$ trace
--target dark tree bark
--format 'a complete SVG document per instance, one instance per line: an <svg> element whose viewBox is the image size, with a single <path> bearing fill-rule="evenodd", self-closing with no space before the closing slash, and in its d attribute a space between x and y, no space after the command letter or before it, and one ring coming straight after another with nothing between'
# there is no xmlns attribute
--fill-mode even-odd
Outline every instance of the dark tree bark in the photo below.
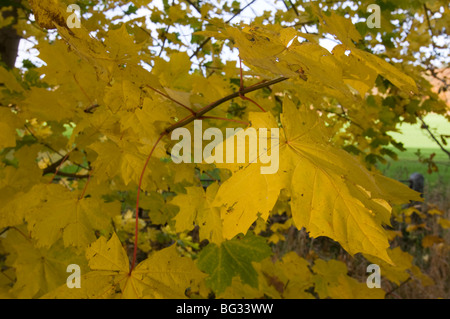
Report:
<svg viewBox="0 0 450 319"><path fill-rule="evenodd" d="M11 25L0 29L0 58L3 63L9 68L14 68L15 62L17 57L19 44L21 38L13 27L15 23ZM11 11L7 11L3 13L3 18L5 19L12 16L15 22L16 20L17 22L18 14L17 10L20 5L20 0L11 0L7 1L6 5L2 5L1 7L12 5L13 9Z"/></svg>

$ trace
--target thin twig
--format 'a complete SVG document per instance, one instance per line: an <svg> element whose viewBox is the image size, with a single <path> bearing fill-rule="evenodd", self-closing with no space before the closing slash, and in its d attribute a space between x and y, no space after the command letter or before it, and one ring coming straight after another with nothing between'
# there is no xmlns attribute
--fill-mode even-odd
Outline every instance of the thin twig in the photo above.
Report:
<svg viewBox="0 0 450 319"><path fill-rule="evenodd" d="M62 177L64 177L76 179L82 179L89 178L90 176L90 174L84 174L68 173L59 171L56 175Z"/></svg>
<svg viewBox="0 0 450 319"><path fill-rule="evenodd" d="M78 199L79 200L83 199L85 195L86 190L91 178L92 171L91 171L87 178L87 180L85 184L81 194Z"/></svg>
<svg viewBox="0 0 450 319"><path fill-rule="evenodd" d="M273 80L267 81L258 85L253 86L239 91L222 98L208 105L196 112L196 114L187 117L168 127L165 131L167 134L177 128L185 126L197 119L201 118L202 116L218 106L226 102L235 98L240 97L241 94L245 94L266 87L282 82L288 79L287 77L280 77Z"/></svg>
<svg viewBox="0 0 450 319"><path fill-rule="evenodd" d="M210 41L212 37L208 37L203 41L195 51L191 54L190 58L192 58L197 55L204 46ZM229 19L225 21L225 24L227 24L237 16L248 7L256 1L257 0L252 0L252 1L242 8Z"/></svg>
<svg viewBox="0 0 450 319"><path fill-rule="evenodd" d="M356 126L362 130L364 130L364 129L361 125L357 123L353 120L346 116L348 114L344 113L344 114L332 111L333 110L320 110L329 113L334 114L343 119L351 123Z"/></svg>
<svg viewBox="0 0 450 319"><path fill-rule="evenodd" d="M61 159L47 167L43 170L43 176L52 173L56 173L57 177L58 176L73 178L80 179L86 178L90 175L86 174L66 173L67 172L56 171L58 167L59 166L60 166L64 158L63 156ZM86 168L81 167L81 166L77 166L77 169L82 168L84 169ZM90 169L86 169L87 170L89 170Z"/></svg>
<svg viewBox="0 0 450 319"><path fill-rule="evenodd" d="M266 112L267 111L258 104L258 103L251 99L245 96L244 93L242 93L243 88L244 90L243 79L242 60L239 55L240 74L240 87L239 89L240 97L242 100L246 100L251 102L254 104L264 112Z"/></svg>
<svg viewBox="0 0 450 319"><path fill-rule="evenodd" d="M25 234L19 229L15 226L13 226L10 228L15 230L24 237L27 241L31 242L31 237L26 235L27 234Z"/></svg>
<svg viewBox="0 0 450 319"><path fill-rule="evenodd" d="M253 0L250 2L242 8L230 18L224 22L227 24L241 13L247 8L255 2L257 0Z"/></svg>
<svg viewBox="0 0 450 319"><path fill-rule="evenodd" d="M299 13L296 7L291 0L288 0L291 5L292 8L297 16L299 16Z"/></svg>
<svg viewBox="0 0 450 319"><path fill-rule="evenodd" d="M76 76L74 73L73 76L75 82L78 86L83 94L88 100L91 105L93 105L94 104L89 96L82 86L80 84L76 78Z"/></svg>
<svg viewBox="0 0 450 319"><path fill-rule="evenodd" d="M435 35L433 34L433 30L431 26L430 19L428 14L428 10L429 10L426 5L427 4L423 4L424 9L427 23L430 34L431 36Z"/></svg>
<svg viewBox="0 0 450 319"><path fill-rule="evenodd" d="M70 154L73 150L73 148L71 151L67 152L67 153L60 162L58 166L56 168L53 176L49 183L50 184L51 184L58 173L61 167L65 161L66 161Z"/></svg>
<svg viewBox="0 0 450 319"><path fill-rule="evenodd" d="M251 124L248 122L238 120L234 119L230 119L221 117L209 116L203 116L199 119L213 119L226 121L233 122L241 124L248 126Z"/></svg>
<svg viewBox="0 0 450 319"><path fill-rule="evenodd" d="M100 105L96 103L97 104L93 104L88 107L86 109L82 110L86 113L92 114L94 109L98 108Z"/></svg>
<svg viewBox="0 0 450 319"><path fill-rule="evenodd" d="M31 136L40 144L46 147L55 153L61 156L62 157L64 157L64 155L60 153L60 152L56 150L50 145L44 142L39 140L28 126L25 124L24 126ZM90 168L87 168L82 165L75 162L71 162L75 165L83 169L90 170ZM52 172L53 171L48 171L44 170L44 175ZM53 165L52 166L53 168Z"/></svg>
<svg viewBox="0 0 450 319"><path fill-rule="evenodd" d="M408 279L407 279L403 282L399 284L399 285L388 292L386 292L385 297L391 294L395 291L399 289L399 288L403 286L407 283L412 279L412 277L408 277Z"/></svg>
<svg viewBox="0 0 450 319"><path fill-rule="evenodd" d="M144 85L144 86L149 88L153 90L166 98L179 105L187 110L192 114L195 114L195 111L189 107L178 101L174 99L168 95L148 85Z"/></svg>
<svg viewBox="0 0 450 319"><path fill-rule="evenodd" d="M211 181L220 182L219 180L215 178L210 174L206 171L203 171L203 173L207 175L207 176L211 178L211 180L208 180L204 179L200 181Z"/></svg>
<svg viewBox="0 0 450 319"><path fill-rule="evenodd" d="M4 233L10 229L10 227L9 226L5 227L1 232L0 230L0 236L4 234Z"/></svg>
<svg viewBox="0 0 450 319"><path fill-rule="evenodd" d="M191 1L189 0L184 0L188 3L201 15L201 11L199 7Z"/></svg>
<svg viewBox="0 0 450 319"><path fill-rule="evenodd" d="M151 151L147 158L141 173L138 186L137 193L135 219L135 234L134 247L132 263L130 269L129 274L130 276L135 266L137 254L138 238L139 215L139 203L141 188L142 183L145 171L147 167L151 157L156 147L162 139L162 138L168 133L165 132L161 133L159 137L153 146Z"/></svg>
<svg viewBox="0 0 450 319"><path fill-rule="evenodd" d="M3 271L0 272L9 280L14 283L16 281L8 275Z"/></svg>
<svg viewBox="0 0 450 319"><path fill-rule="evenodd" d="M428 66L427 69L431 74L433 78L441 82L442 82L442 86L440 88L441 90L444 86L447 90L448 89L450 85L447 83L446 78L444 74L444 76L445 78L442 78L437 74L434 66Z"/></svg>
<svg viewBox="0 0 450 319"><path fill-rule="evenodd" d="M164 49L166 41L167 40L166 33L169 31L170 25L163 31L162 37L163 35L163 42L161 46L160 53L159 51L158 57L160 57Z"/></svg>
<svg viewBox="0 0 450 319"><path fill-rule="evenodd" d="M420 120L422 124L421 128L424 128L441 149L441 150L447 154L450 159L450 152L444 148L444 147L440 142L434 135L429 128L428 124L426 124L422 117L420 115L416 114L419 119Z"/></svg>
<svg viewBox="0 0 450 319"><path fill-rule="evenodd" d="M190 58L192 58L198 54L205 44L206 45L211 39L211 37L209 37L205 39L199 46L191 55Z"/></svg>
<svg viewBox="0 0 450 319"><path fill-rule="evenodd" d="M39 140L31 130L25 123L24 126L31 136L40 144L48 148L54 152L61 156L63 156L63 155L48 144Z"/></svg>

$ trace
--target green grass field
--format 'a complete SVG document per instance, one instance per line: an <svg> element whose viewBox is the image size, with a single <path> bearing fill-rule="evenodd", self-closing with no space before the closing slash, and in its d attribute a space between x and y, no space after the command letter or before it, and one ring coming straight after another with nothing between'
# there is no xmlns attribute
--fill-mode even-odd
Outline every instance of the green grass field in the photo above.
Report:
<svg viewBox="0 0 450 319"><path fill-rule="evenodd" d="M402 142L407 150L404 152L395 151L399 157L398 161L389 160L387 164L382 165L378 165L378 169L387 176L399 180L407 180L410 174L417 172L424 175L426 182L426 187L430 190L439 186L446 188L449 186L450 176L450 159L429 136L426 131L420 128L420 124L414 125L403 125L401 128L403 134L398 133L390 134L400 142ZM441 134L446 135L450 135L450 123L442 116L431 114L425 118L425 121L430 127L437 137ZM438 168L438 172L433 172L430 174L427 172L428 168L427 164L419 163L419 158L416 154L419 149L422 158L429 158L432 153L436 154L433 159ZM450 150L450 146L447 146L447 150Z"/></svg>
<svg viewBox="0 0 450 319"><path fill-rule="evenodd" d="M410 148L407 151L399 153L399 161L389 160L387 164L382 165L378 165L378 169L386 176L399 180L407 180L410 175L415 172L421 173L425 177L427 185L432 188L441 183L447 184L450 180L450 161L447 155L438 148L424 148L420 149L421 156L424 158L428 158L432 153L436 154L433 160L438 168L437 172L428 173L428 165L423 163L419 162L418 157L415 153L419 150Z"/></svg>

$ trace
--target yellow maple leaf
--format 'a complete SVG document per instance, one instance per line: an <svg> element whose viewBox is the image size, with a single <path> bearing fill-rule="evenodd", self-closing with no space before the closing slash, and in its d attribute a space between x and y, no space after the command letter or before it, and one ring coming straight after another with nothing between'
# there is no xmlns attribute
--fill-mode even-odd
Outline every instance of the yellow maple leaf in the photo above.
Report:
<svg viewBox="0 0 450 319"><path fill-rule="evenodd" d="M24 146L15 152L15 157L20 164L17 168L11 165L0 169L0 199L2 204L0 206L0 227L14 226L22 224L24 216L28 209L37 202L38 197L26 199L26 195L35 183L39 183L42 176L42 172L39 168L36 162L36 155L42 146L36 144L31 146Z"/></svg>
<svg viewBox="0 0 450 319"><path fill-rule="evenodd" d="M54 29L56 25L66 26L65 10L59 0L29 0L30 4L33 10L33 13L40 27L50 29Z"/></svg>
<svg viewBox="0 0 450 319"><path fill-rule="evenodd" d="M330 297L334 299L383 299L386 293L381 289L371 289L367 287L366 283L362 283L347 275L347 266L342 262L335 260L324 261L319 259L320 260L316 260L312 270L315 274L313 278L315 285L314 289L318 294L320 298L325 298Z"/></svg>
<svg viewBox="0 0 450 319"><path fill-rule="evenodd" d="M325 14L321 14L316 6L314 10L318 13L321 20L321 26L324 32L333 34L346 46L350 48L354 47L353 42L357 42L362 39L360 34L357 30L353 24L351 20L333 12L329 16Z"/></svg>
<svg viewBox="0 0 450 319"><path fill-rule="evenodd" d="M2 85L4 85L7 89L11 91L22 92L24 91L23 87L20 84L14 74L11 70L8 70L2 66L0 66L0 77ZM3 113L10 112L7 110L2 110L4 111L0 111Z"/></svg>
<svg viewBox="0 0 450 319"><path fill-rule="evenodd" d="M381 275L397 285L407 280L409 276L407 270L412 268L412 264L413 256L406 252L402 251L400 247L397 247L393 249L388 249L389 258L390 257L394 264L395 265L389 264L379 258L372 256L365 256L368 260L380 266L380 271Z"/></svg>
<svg viewBox="0 0 450 319"><path fill-rule="evenodd" d="M268 259L261 262L261 266L256 269L261 273L260 275L261 289L269 291L271 290L274 298L299 299L310 299L314 297L311 294L305 291L313 285L313 277L308 268L309 264L306 260L298 256L298 254L294 252L289 252L280 260L275 263Z"/></svg>
<svg viewBox="0 0 450 319"><path fill-rule="evenodd" d="M280 185L276 177L272 175L261 175L259 165L253 165L234 174L234 176L223 183L220 187L213 204L214 205L221 208L221 217L223 221L223 234L224 238L229 239L240 233L245 233L257 218L259 214L262 219L267 220L270 211L276 202L279 193Z"/></svg>
<svg viewBox="0 0 450 319"><path fill-rule="evenodd" d="M444 241L444 239L438 236L432 235L426 235L422 240L422 245L425 249L426 248L433 246L434 244L443 243Z"/></svg>
<svg viewBox="0 0 450 319"><path fill-rule="evenodd" d="M397 87L402 90L408 93L413 93L417 94L418 90L417 86L414 80L389 63L382 59L376 56L365 51L359 49L353 48L351 52L356 57L367 63L369 67L388 80Z"/></svg>
<svg viewBox="0 0 450 319"><path fill-rule="evenodd" d="M219 244L223 241L222 228L222 223L219 210L217 207L213 207L212 203L215 197L218 187L218 183L213 183L207 188L206 192L200 187L186 187L187 194L178 194L170 203L180 207L180 210L174 219L176 221L175 228L178 233L187 230L192 230L195 224L200 226L199 230L200 240L206 239L210 242Z"/></svg>
<svg viewBox="0 0 450 319"><path fill-rule="evenodd" d="M36 238L40 246L50 246L62 237L66 246L74 246L80 248L85 247L96 239L95 234L95 230L109 230L111 227L111 218L119 212L120 206L119 202L104 203L103 200L92 198L92 197L80 199L78 192L72 192L60 185L55 184L47 185L36 185L27 195L33 204L25 214L26 219L33 238ZM35 198L39 200L35 204Z"/></svg>
<svg viewBox="0 0 450 319"><path fill-rule="evenodd" d="M38 246L36 241L31 238L26 237L28 233L23 225L7 232L3 245L7 250L9 255L6 264L15 269L17 279L9 293L16 298L36 298L55 289L66 282L68 276L67 267L70 264L78 264L83 271L86 267L86 262L84 258L76 253L73 248L65 248L61 240L57 242L49 248L43 248Z"/></svg>
<svg viewBox="0 0 450 319"><path fill-rule="evenodd" d="M293 222L299 229L305 227L312 237L327 236L337 241L351 254L362 252L376 256L390 262L386 250L389 246L387 235L382 226L389 223L391 208L387 201L395 203L411 200L420 200L419 194L398 182L369 171L354 157L342 150L331 146L329 132L317 113L302 107L298 110L289 99L285 98L281 120L283 127L279 142L280 167L276 174L262 175L259 169L261 165L254 157L249 164L239 171L235 163L228 166L236 173L222 184L217 194L214 205L221 207L223 223L223 233L225 238L230 238L241 232L245 233L258 216L267 219L269 212L277 200L280 190L284 188L290 191ZM269 113L250 113L249 119L254 127L276 127L275 121ZM219 167L227 167L227 164L220 164Z"/></svg>
<svg viewBox="0 0 450 319"><path fill-rule="evenodd" d="M439 226L440 224L443 229L449 229L450 227L450 220L446 219L441 217L441 218L438 219Z"/></svg>
<svg viewBox="0 0 450 319"><path fill-rule="evenodd" d="M153 141L139 148L135 143L131 143L127 140L122 140L113 137L114 141L109 139L104 142L94 142L89 147L99 155L93 163L93 165L98 181L112 179L117 176L121 177L125 185L127 185L133 182L137 185L147 157L150 151ZM158 160L153 160L149 168L144 173L142 188L146 189L150 188L150 183L152 180L151 172L161 170L165 171L163 163ZM160 142L156 150L160 155L163 148Z"/></svg>
<svg viewBox="0 0 450 319"><path fill-rule="evenodd" d="M362 61L353 55L349 54L344 45L338 45L333 48L332 52L336 59L343 64L342 71L343 69L343 81L349 85L360 93L361 98L364 98L366 93L373 87L378 74L375 70L369 67L368 64Z"/></svg>
<svg viewBox="0 0 450 319"><path fill-rule="evenodd" d="M328 288L329 296L334 299L384 299L385 295L385 291L381 289L369 289L366 284L360 282L355 279L345 275L340 275L337 279L338 285L332 286Z"/></svg>
<svg viewBox="0 0 450 319"><path fill-rule="evenodd" d="M271 258L267 258L258 263L254 262L252 263L258 273L258 288L252 287L248 284L244 284L238 277L234 277L231 284L224 292L219 295L220 298L231 299L250 298L252 299L263 298L263 296L275 299L310 299L314 298L312 294L304 291L313 286L313 278L312 274L308 268L309 264L306 260L300 257L294 252L289 252L280 260L273 262Z"/></svg>
<svg viewBox="0 0 450 319"><path fill-rule="evenodd" d="M185 291L190 285L201 281L206 275L200 272L190 258L179 256L175 245L153 253L150 257L138 264L134 270L130 273L128 256L115 232L109 240L102 236L87 249L86 254L91 271L81 277L81 289L68 289L65 284L43 298L169 298L186 298Z"/></svg>

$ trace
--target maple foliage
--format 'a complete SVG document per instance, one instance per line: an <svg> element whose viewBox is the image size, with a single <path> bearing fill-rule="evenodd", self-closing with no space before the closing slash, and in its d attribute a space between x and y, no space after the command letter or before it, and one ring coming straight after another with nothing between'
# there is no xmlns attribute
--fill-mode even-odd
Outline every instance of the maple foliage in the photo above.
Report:
<svg viewBox="0 0 450 319"><path fill-rule="evenodd" d="M352 258L363 257L365 262L379 264L384 279L397 286L412 278L428 286L434 282L416 266L410 253L392 245L392 220L399 205L423 200L418 192L377 172L376 164L396 155L389 145L401 151L403 147L388 134L430 112L448 115L447 108L424 78L422 66L411 63L419 49L415 40L421 33L412 27L405 40L401 27L390 21L400 18L407 20L422 9L447 12L434 20L436 32L446 32L449 5L436 0L430 8L404 2L383 7L383 31L367 28L365 23L354 23L346 14L367 16L366 8L370 1L360 1L356 9L299 1L296 5L255 16L251 23L235 22L246 6L236 1L219 6L207 1L162 1L162 6L151 5L151 1L105 1L96 5L89 1L76 1L82 11L80 27L69 27L67 6L75 1L54 0L20 2L17 21L1 19L0 27L11 24L26 38L34 38L43 65L9 69L0 65L0 256L0 298L244 298L384 298L390 293L383 289L369 289L365 283L351 276L345 261L322 258L311 252L303 257L292 251L277 251L287 229L306 230L309 239L330 238ZM247 154L248 162L239 164L236 151L234 163L175 163L170 155L175 143L170 137L174 129L183 128L194 135L194 121L202 120L203 129L254 128L267 147L264 151ZM273 174L261 174L260 157L275 152L279 152L279 170ZM66 284L68 264L81 266L81 288L69 288ZM330 51L320 44L325 35L331 35L338 44ZM222 54L230 50L237 52L239 61L225 61ZM424 237L424 248L443 242L442 238ZM137 10L150 7L147 17L156 29L152 31L145 16L137 16ZM113 19L108 11L129 5L122 15ZM279 137L260 133L263 128L280 128ZM386 52L376 53L379 31ZM438 225L447 230L449 221L441 215ZM401 52L400 41L409 41L408 53ZM190 29L188 42L178 30ZM424 46L434 41L431 35L422 41ZM227 145L225 140L216 144L216 148Z"/></svg>

